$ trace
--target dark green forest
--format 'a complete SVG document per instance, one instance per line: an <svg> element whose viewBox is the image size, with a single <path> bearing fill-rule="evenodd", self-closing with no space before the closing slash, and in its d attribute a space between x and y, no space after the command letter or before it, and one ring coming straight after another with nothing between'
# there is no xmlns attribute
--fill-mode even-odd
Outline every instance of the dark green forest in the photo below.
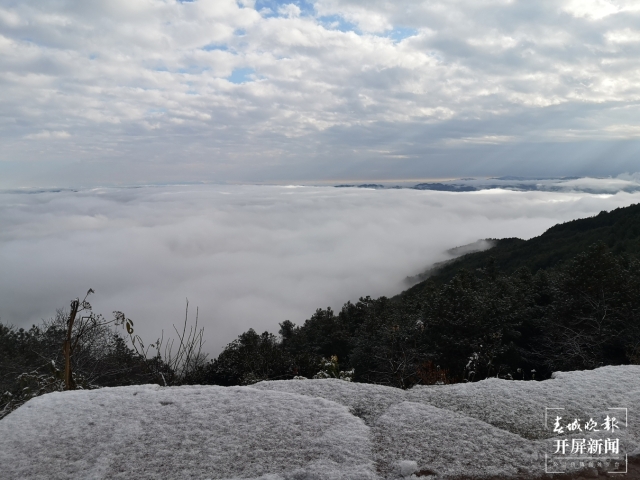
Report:
<svg viewBox="0 0 640 480"><path fill-rule="evenodd" d="M611 252L616 255L627 254L636 257L640 256L640 203L608 212L604 211L593 217L575 220L553 226L543 234L527 241L518 238L494 239L495 246L489 250L469 254L449 262L439 268L430 277L439 284L450 280L462 269L473 271L484 268L491 259L502 273L510 274L522 267L526 267L532 272L557 266L586 251L591 246L598 243L604 243ZM422 288L423 284L402 293L408 293Z"/></svg>
<svg viewBox="0 0 640 480"><path fill-rule="evenodd" d="M96 328L82 338L72 362L78 389L152 382L167 385L190 384L248 385L262 380L322 377L340 377L402 388L420 384L441 384L476 381L491 377L518 380L539 380L548 378L553 371L591 369L604 365L640 363L640 204L587 218L559 224L532 240L509 239L497 240L493 249L465 255L441 266L426 280L391 298L361 298L355 303L347 302L339 312L320 308L299 326L288 320L281 322L278 334L247 331L230 343L218 357L208 362L199 352L187 364L159 350L143 352L130 343L135 337L111 327ZM27 331L0 324L0 417L33 396L63 388L61 382L62 351L68 313L59 311L56 317Z"/></svg>

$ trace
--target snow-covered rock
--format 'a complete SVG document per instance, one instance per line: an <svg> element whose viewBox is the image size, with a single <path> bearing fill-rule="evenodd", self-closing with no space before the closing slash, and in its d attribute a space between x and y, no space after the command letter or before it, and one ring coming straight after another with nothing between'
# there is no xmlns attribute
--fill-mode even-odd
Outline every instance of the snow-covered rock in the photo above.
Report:
<svg viewBox="0 0 640 480"><path fill-rule="evenodd" d="M377 463L380 471L390 478L402 478L407 476L406 471L398 472L396 461L401 458L415 462L419 474L434 475L438 478L454 478L462 474L475 478L503 476L507 478L529 478L544 471L544 462L539 453L540 447L533 442L470 417L429 405L411 402L405 402L393 406L380 418L373 429Z"/></svg>
<svg viewBox="0 0 640 480"><path fill-rule="evenodd" d="M391 406L405 401L407 397L407 392L401 389L378 385L346 382L338 379L320 379L318 380L296 381L266 381L252 385L253 388L264 390L287 392L306 396L319 397L336 402L349 408L352 414L361 418L369 425L373 424L375 420L387 411Z"/></svg>
<svg viewBox="0 0 640 480"><path fill-rule="evenodd" d="M547 410L547 427L545 427L545 408L563 407L561 415L566 419L604 416L611 413L610 407L627 407L629 428L616 433L628 453L640 458L640 384L640 365L602 367L592 371L555 372L552 379L541 382L489 379L479 382L448 385L418 386L408 391L368 384L352 384L333 379L289 382L285 381L260 382L253 387L325 398L349 407L372 427L373 442L378 473L387 478L403 478L397 473L400 461L417 461L419 478L431 473L437 478L471 477L476 478L540 478L545 475L544 453L549 451L554 434L549 427L559 410ZM591 437L581 431L563 438Z"/></svg>
<svg viewBox="0 0 640 480"><path fill-rule="evenodd" d="M626 366L608 366L589 371L556 372L550 380L540 382L532 381L512 381L493 378L478 382L439 386L417 386L407 392L409 401L425 403L458 412L483 421L497 427L531 439L549 438L554 435L552 431L545 429L545 408L564 407L563 416L568 418L601 413L606 413L609 407L629 407L629 422L638 425L640 410L640 365L628 365ZM634 430L639 436L640 430Z"/></svg>
<svg viewBox="0 0 640 480"><path fill-rule="evenodd" d="M55 393L33 399L0 421L0 479L99 479L124 478L306 480L339 479L426 479L481 478L544 479L544 456L550 449L553 434L545 423L545 407L561 407L564 419L611 413L610 408L627 408L628 427L616 433L628 454L640 458L640 366L617 366L588 371L555 373L552 379L542 382L491 379L475 383L418 387L405 391L383 386L353 383L334 379L261 382L250 387L224 387L200 386L165 388L150 385ZM584 469L582 475L598 474L596 469ZM552 423L556 410L546 419ZM633 471L640 475L637 466L631 465ZM622 419L622 409L615 414Z"/></svg>
<svg viewBox="0 0 640 480"><path fill-rule="evenodd" d="M369 430L362 420L350 414L347 408L324 399L242 387L218 387L212 386L164 388L152 385L47 394L33 399L0 421L0 476L3 480L34 479L218 479L305 480L375 478Z"/></svg>

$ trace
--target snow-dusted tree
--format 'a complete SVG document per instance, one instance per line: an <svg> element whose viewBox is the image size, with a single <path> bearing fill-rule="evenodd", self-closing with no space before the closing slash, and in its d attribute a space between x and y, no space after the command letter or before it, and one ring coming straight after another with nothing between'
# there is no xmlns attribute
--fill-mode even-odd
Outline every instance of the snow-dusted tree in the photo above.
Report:
<svg viewBox="0 0 640 480"><path fill-rule="evenodd" d="M551 278L552 308L548 308L543 318L544 340L535 353L553 370L575 370L589 369L608 364L622 364L631 361L640 344L640 262L636 259L614 256L604 243L594 245L558 270Z"/></svg>
<svg viewBox="0 0 640 480"><path fill-rule="evenodd" d="M352 364L358 374L358 380L402 388L408 388L415 384L419 366L428 359L423 347L422 339L424 332L421 324L411 317L400 315L390 309L379 314L369 316L359 332L351 359Z"/></svg>
<svg viewBox="0 0 640 480"><path fill-rule="evenodd" d="M86 340L94 338L104 332L106 327L113 325L125 327L131 336L133 333L133 322L129 319L117 316L110 320L106 320L99 314L95 314L92 310L92 306L87 300L88 296L95 291L90 288L82 301L77 298L72 301L70 306L71 308L66 324L66 333L62 347L64 358L64 380L65 390L72 390L76 388L77 384L73 374L73 358L79 346L81 347Z"/></svg>
<svg viewBox="0 0 640 480"><path fill-rule="evenodd" d="M58 310L55 316L27 330L0 324L0 418L32 398L44 394L68 389L137 384L152 382L142 359L126 345L126 340L115 327L118 323L117 319L105 322L101 316L92 314L86 295L83 301L73 300L71 311ZM128 332L133 333L131 323Z"/></svg>
<svg viewBox="0 0 640 480"><path fill-rule="evenodd" d="M317 374L312 377L315 379L322 379L335 378L351 382L355 373L355 369L345 370L341 370L338 361L338 357L334 355L329 359L322 358L320 365L320 369Z"/></svg>

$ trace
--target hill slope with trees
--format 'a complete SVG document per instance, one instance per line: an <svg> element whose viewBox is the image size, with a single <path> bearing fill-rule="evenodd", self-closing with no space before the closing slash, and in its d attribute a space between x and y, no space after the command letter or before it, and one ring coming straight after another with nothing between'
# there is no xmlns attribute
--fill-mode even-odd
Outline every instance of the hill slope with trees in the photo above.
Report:
<svg viewBox="0 0 640 480"><path fill-rule="evenodd" d="M595 216L571 221L553 226L541 235L526 241L518 238L492 239L495 244L493 248L465 255L447 262L430 272L429 279L441 283L449 281L462 269L473 271L486 266L491 261L497 269L504 273L514 273L518 268L525 267L534 272L556 266L587 250L594 243L604 243L611 252L617 255L626 254L640 257L640 205L632 205L609 212L604 211ZM427 282L421 282L402 294L420 290Z"/></svg>
<svg viewBox="0 0 640 480"><path fill-rule="evenodd" d="M299 327L287 320L281 324L280 339L266 332L261 335L251 330L242 335L203 370L202 382L228 385L252 383L257 380L320 376L338 376L340 371L354 370L353 380L407 388L416 384L449 383L495 377L519 379L547 379L553 371L591 369L602 365L640 363L640 204L557 225L540 236L527 241L516 239L497 240L495 247L485 251L468 254L441 267L433 276L393 298L362 298L355 304L347 302L337 314L331 308L319 309ZM332 365L331 372L320 365Z"/></svg>

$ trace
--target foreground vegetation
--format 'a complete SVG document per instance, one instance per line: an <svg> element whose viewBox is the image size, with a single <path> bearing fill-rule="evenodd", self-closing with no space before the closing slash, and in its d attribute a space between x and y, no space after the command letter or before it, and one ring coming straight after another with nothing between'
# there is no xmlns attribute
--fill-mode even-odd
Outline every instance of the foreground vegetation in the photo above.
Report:
<svg viewBox="0 0 640 480"><path fill-rule="evenodd" d="M604 365L640 363L640 206L636 205L590 218L559 225L530 241L507 239L488 251L470 254L442 267L425 281L393 298L362 298L356 303L347 302L339 312L320 308L299 327L287 320L280 324L279 336L266 332L259 334L252 329L239 336L215 359L208 362L200 352L203 333L196 328L186 330L186 316L176 355L156 341L151 356L120 312L114 322L95 323L78 341L73 358L73 383L78 389L154 382L167 385L188 384L248 385L261 380L327 376L405 388L415 385L475 381L490 377L531 380L548 378L552 371L591 369ZM32 396L65 388L62 347L69 338L69 314L60 310L56 317L27 331L0 324L0 392L4 392L0 407L6 413ZM114 329L114 325L127 326L127 331Z"/></svg>
<svg viewBox="0 0 640 480"><path fill-rule="evenodd" d="M206 355L202 354L203 329L198 329L197 313L194 325L189 326L188 300L182 330L175 329L176 338L167 341L162 337L147 346L133 329L133 321L120 312L113 312L113 318L109 320L93 312L87 297L94 291L90 289L83 300L76 299L72 301L70 311L58 310L56 316L26 330L0 324L0 419L33 397L56 391L145 384L154 383L167 386L194 383L190 376L205 365Z"/></svg>

